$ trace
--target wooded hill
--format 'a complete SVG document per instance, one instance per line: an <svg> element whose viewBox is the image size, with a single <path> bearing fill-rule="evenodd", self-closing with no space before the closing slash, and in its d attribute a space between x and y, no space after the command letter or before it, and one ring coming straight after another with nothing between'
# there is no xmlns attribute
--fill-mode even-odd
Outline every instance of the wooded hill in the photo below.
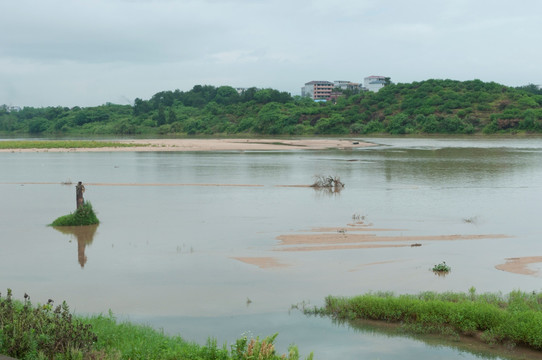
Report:
<svg viewBox="0 0 542 360"><path fill-rule="evenodd" d="M0 133L7 134L83 135L92 134L115 135L155 134L168 135L221 135L236 134L259 135L334 135L387 133L392 134L449 134L542 132L542 91L535 85L512 88L492 82L441 80L428 80L406 84L390 84L376 93L364 92L357 94L345 93L334 102L317 102L277 90L251 88L240 94L230 86L195 85L190 91L161 91L147 100L136 99L133 106L108 103L102 106L81 108L51 107L40 108L26 107L19 111L10 111L6 105L0 106Z"/></svg>

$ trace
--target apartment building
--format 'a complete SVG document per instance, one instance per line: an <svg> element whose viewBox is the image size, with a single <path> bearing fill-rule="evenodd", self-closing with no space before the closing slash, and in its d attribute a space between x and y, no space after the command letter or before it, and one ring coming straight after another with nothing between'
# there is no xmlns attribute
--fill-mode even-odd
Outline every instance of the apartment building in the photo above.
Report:
<svg viewBox="0 0 542 360"><path fill-rule="evenodd" d="M331 94L335 86L334 83L327 81L311 81L307 83L306 82L304 87L301 88L301 93L303 97L309 97L315 100L324 100L328 98Z"/></svg>
<svg viewBox="0 0 542 360"><path fill-rule="evenodd" d="M335 80L334 82L326 81L311 81L305 84L305 86L301 88L301 95L304 97L309 97L314 100L332 100L337 98L338 94L332 94L334 89L348 90L354 93L358 93L362 91L371 91L376 92L387 84L389 83L390 78L382 76L371 76L364 78L363 86L359 83L343 80Z"/></svg>

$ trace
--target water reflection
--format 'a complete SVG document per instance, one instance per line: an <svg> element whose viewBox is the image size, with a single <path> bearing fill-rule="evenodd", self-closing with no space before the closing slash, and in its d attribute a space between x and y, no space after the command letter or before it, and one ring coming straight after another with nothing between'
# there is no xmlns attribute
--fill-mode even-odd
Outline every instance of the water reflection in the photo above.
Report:
<svg viewBox="0 0 542 360"><path fill-rule="evenodd" d="M344 188L345 187L311 187L315 190L314 191L317 196L339 196Z"/></svg>
<svg viewBox="0 0 542 360"><path fill-rule="evenodd" d="M87 261L87 257L85 254L85 248L93 242L94 236L98 227L98 224L94 225L82 226L64 226L54 227L54 229L64 234L70 235L77 240L78 248L78 262L83 269Z"/></svg>
<svg viewBox="0 0 542 360"><path fill-rule="evenodd" d="M436 276L440 277L444 277L448 276L451 271L437 271L433 270L433 272Z"/></svg>
<svg viewBox="0 0 542 360"><path fill-rule="evenodd" d="M449 187L458 181L476 182L498 176L507 176L521 171L539 162L539 158L530 153L515 151L506 148L486 149L460 148L447 148L443 149L407 149L403 150L391 149L363 153L367 159L381 160L386 182L409 179L427 180L433 183L442 183Z"/></svg>

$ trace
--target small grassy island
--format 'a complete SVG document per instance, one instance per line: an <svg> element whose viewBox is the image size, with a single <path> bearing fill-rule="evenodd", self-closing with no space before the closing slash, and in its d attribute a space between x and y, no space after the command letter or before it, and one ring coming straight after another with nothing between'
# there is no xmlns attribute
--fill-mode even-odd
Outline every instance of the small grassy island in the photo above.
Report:
<svg viewBox="0 0 542 360"><path fill-rule="evenodd" d="M96 225L100 223L96 215L90 202L85 202L83 195L85 191L85 187L80 180L76 186L76 211L70 214L58 218L49 225L54 227L73 226L81 226Z"/></svg>
<svg viewBox="0 0 542 360"><path fill-rule="evenodd" d="M349 298L330 296L326 298L325 306L321 308L303 309L306 314L329 316L337 320L354 322L362 319L383 321L398 324L402 330L410 333L425 334L437 334L457 336L463 335L476 337L489 344L505 344L509 346L523 346L537 350L542 349L542 293L513 291L507 295L488 293L478 295L473 287L466 293L448 292L444 293L424 292L417 295L395 295L391 293L373 293Z"/></svg>
<svg viewBox="0 0 542 360"><path fill-rule="evenodd" d="M79 226L92 225L99 224L99 221L94 211L90 202L86 202L81 206L74 212L70 214L62 216L53 221L49 226Z"/></svg>

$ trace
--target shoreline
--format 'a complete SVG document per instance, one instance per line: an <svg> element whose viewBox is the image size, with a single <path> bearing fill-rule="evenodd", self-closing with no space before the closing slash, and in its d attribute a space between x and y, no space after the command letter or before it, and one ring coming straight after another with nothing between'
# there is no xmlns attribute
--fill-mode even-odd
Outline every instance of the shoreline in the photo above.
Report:
<svg viewBox="0 0 542 360"><path fill-rule="evenodd" d="M133 146L116 147L78 148L32 148L24 149L20 148L0 149L0 152L117 152L176 152L199 151L255 151L316 150L337 149L341 150L358 148L370 146L375 146L373 144L356 140L334 139L289 139L285 140L279 139L146 139L144 140L119 140L114 142L121 144L129 144Z"/></svg>

